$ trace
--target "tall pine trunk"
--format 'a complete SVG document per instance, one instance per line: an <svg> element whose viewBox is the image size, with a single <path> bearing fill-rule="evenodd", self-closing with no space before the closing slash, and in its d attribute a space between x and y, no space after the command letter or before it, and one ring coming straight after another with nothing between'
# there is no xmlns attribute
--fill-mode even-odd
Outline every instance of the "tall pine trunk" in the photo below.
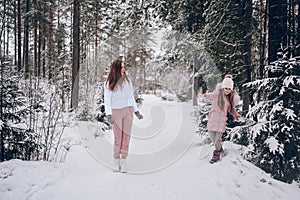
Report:
<svg viewBox="0 0 300 200"><path fill-rule="evenodd" d="M29 18L30 4L30 0L26 0L26 11L25 15L24 30L24 40L23 57L24 63L23 63L25 70L25 78L28 79L29 77Z"/></svg>
<svg viewBox="0 0 300 200"><path fill-rule="evenodd" d="M137 56L137 52L135 51L138 51L134 48L132 59L132 83L135 88L136 83L137 69L137 60L136 62Z"/></svg>
<svg viewBox="0 0 300 200"><path fill-rule="evenodd" d="M46 76L46 26L44 25L42 25L42 34L41 38L43 39L41 39L42 45L42 61L41 65L43 66L41 66L42 72L42 76L45 80ZM45 20L46 16L46 9L44 4L43 6L43 17Z"/></svg>
<svg viewBox="0 0 300 200"><path fill-rule="evenodd" d="M0 118L1 132L0 130L1 135L1 139L0 143L1 153L0 157L1 161L4 161L5 154L4 153L4 131L2 126L3 114L3 98L2 100L3 94L3 85L2 87L3 81L3 69L4 65L3 63L4 59L3 59L1 43L4 26L4 22L1 27L0 34L0 74L0 85L1 83L0 92ZM1 19L3 23L5 20L5 12ZM4 10L5 10L6 2L5 0L3 3Z"/></svg>
<svg viewBox="0 0 300 200"><path fill-rule="evenodd" d="M17 5L15 0L13 5L14 7L14 61L15 59L14 64L17 65Z"/></svg>
<svg viewBox="0 0 300 200"><path fill-rule="evenodd" d="M42 56L41 56L42 40L42 31L41 24L39 21L38 26L38 39L37 54L37 73L38 79L41 75L41 60Z"/></svg>
<svg viewBox="0 0 300 200"><path fill-rule="evenodd" d="M244 71L243 76L244 83L247 83L251 81L251 74L252 70L251 61L251 40L252 24L252 20L251 22L252 16L252 1L250 0L244 0L243 3L244 13L245 25L244 34L245 38L243 48L244 46L244 59L243 57L245 69L242 71ZM242 95L243 99L243 110L244 112L248 112L250 103L250 95L248 90L247 92L245 87L244 86Z"/></svg>
<svg viewBox="0 0 300 200"><path fill-rule="evenodd" d="M49 21L50 25L49 30L48 47L49 50L48 55L48 79L51 80L53 79L53 72L54 64L53 66L54 61L52 61L56 58L54 58L54 54L53 36L53 8L52 10L53 3L49 8Z"/></svg>
<svg viewBox="0 0 300 200"><path fill-rule="evenodd" d="M5 52L5 23L7 19L6 12L6 2L5 0L2 2L3 6L3 12L1 18L2 16L1 22L2 20L2 24L0 26L1 30L0 28L0 56L1 62L0 64L2 64ZM3 42L3 47L2 48L2 44ZM3 49L3 53L2 51ZM3 38L3 41L2 40Z"/></svg>
<svg viewBox="0 0 300 200"><path fill-rule="evenodd" d="M258 78L263 78L264 74L264 68L266 60L266 40L267 30L267 13L268 1L266 2L267 4L264 3L264 0L260 0L260 36L259 40L260 44L259 53L259 65Z"/></svg>
<svg viewBox="0 0 300 200"><path fill-rule="evenodd" d="M17 47L18 45L18 56L17 61L18 71L20 72L22 69L22 59L21 50L22 46L21 35L21 0L17 0L17 31L18 29L17 33L18 41Z"/></svg>
<svg viewBox="0 0 300 200"><path fill-rule="evenodd" d="M298 7L298 11L297 16L298 20L297 18L298 25L297 23L297 44L300 44L300 0L297 0L297 3L296 3Z"/></svg>
<svg viewBox="0 0 300 200"><path fill-rule="evenodd" d="M287 46L287 0L268 0L269 2L269 21L268 39L269 37L268 44L268 59L269 63L273 61L277 60L277 54L278 50L280 50L282 46L285 47Z"/></svg>
<svg viewBox="0 0 300 200"><path fill-rule="evenodd" d="M37 76L38 75L37 70L38 72L37 67L37 55L38 37L37 33L38 35L38 26L37 13L36 15L37 9L36 0L34 0L33 3L35 9L34 20L34 37L33 35L34 39L34 47L33 52L34 50L33 66L34 72L34 76Z"/></svg>
<svg viewBox="0 0 300 200"><path fill-rule="evenodd" d="M73 47L72 66L72 85L71 108L73 109L78 107L79 89L79 79L80 59L80 4L79 0L74 0L74 4L73 25Z"/></svg>
<svg viewBox="0 0 300 200"><path fill-rule="evenodd" d="M0 143L1 153L0 158L1 156L1 161L4 161L5 154L4 153L4 131L2 127L1 128L1 132L0 130L1 135L1 139ZM3 119L3 98L2 100L3 96L3 88L1 85L0 90L0 121L1 121L0 123L2 123ZM3 68L4 66L2 64L2 58L0 58L1 59L0 64L0 74L1 72L0 80L0 84L3 84Z"/></svg>

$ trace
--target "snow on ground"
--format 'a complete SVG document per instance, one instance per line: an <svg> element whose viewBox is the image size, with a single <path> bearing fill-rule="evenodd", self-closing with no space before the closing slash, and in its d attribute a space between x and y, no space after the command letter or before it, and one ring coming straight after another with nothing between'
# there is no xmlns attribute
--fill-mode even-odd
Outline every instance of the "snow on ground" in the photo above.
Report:
<svg viewBox="0 0 300 200"><path fill-rule="evenodd" d="M112 131L102 133L97 122L77 122L66 130L65 139L69 141L70 150L63 163L42 161L34 162L15 160L0 163L0 200L89 200L104 199L117 200L121 199L138 200L154 199L159 200L166 199L179 200L186 199L191 200L196 199L207 200L222 199L239 200L256 199L271 200L284 199L294 200L299 199L300 189L295 185L290 185L274 180L267 174L242 158L240 154L242 147L230 142L225 142L224 146L230 153L219 162L214 164L209 164L210 155L204 159L199 159L200 144L204 138L195 135L195 125L193 124L192 107L189 103L182 103L163 101L154 96L144 96L145 100L140 109L145 119L138 122L135 118L128 160L128 174L113 173L111 169L112 161Z"/></svg>

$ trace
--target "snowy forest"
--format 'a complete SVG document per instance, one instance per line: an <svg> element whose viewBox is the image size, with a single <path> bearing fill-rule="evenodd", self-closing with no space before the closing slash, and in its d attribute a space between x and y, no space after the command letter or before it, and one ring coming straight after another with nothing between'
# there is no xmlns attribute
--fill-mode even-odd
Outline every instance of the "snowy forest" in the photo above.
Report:
<svg viewBox="0 0 300 200"><path fill-rule="evenodd" d="M235 89L242 98L238 109L242 116L240 121L229 119L223 140L228 140L247 147L244 158L268 173L276 179L287 183L300 182L300 9L300 0L172 0L96 0L0 0L0 130L0 161L4 162L14 159L33 161L39 160L60 162L68 150L62 140L65 128L74 120L103 122L103 129L108 129L103 102L103 85L110 65L117 57L122 59L134 85L137 98L145 94L157 94L163 99L170 101L191 102L196 109L197 134L203 135L207 134L206 125L210 102L205 101L199 102L198 95L199 89L213 91L217 82L221 81L226 74L232 74L235 84Z"/></svg>

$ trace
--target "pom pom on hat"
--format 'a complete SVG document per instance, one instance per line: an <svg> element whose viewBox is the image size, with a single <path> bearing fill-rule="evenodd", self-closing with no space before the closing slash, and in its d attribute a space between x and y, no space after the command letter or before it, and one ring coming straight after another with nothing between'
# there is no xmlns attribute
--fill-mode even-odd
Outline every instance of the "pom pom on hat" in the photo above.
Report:
<svg viewBox="0 0 300 200"><path fill-rule="evenodd" d="M226 75L222 82L222 87L221 85L222 90L224 88L231 88L229 89L233 90L234 83L232 79L232 76L230 75Z"/></svg>

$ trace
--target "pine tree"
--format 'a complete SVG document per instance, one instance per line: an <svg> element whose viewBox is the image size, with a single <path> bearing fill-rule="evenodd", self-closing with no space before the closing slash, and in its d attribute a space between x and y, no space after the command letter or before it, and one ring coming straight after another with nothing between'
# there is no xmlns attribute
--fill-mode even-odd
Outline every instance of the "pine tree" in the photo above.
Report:
<svg viewBox="0 0 300 200"><path fill-rule="evenodd" d="M195 108L197 108L195 112L197 113L195 113L197 128L198 128L197 133L202 136L207 136L208 134L207 126L208 118L208 114L212 104L211 101L204 98L199 98L198 102L198 106Z"/></svg>
<svg viewBox="0 0 300 200"><path fill-rule="evenodd" d="M287 22L288 24L287 15L287 0L271 0L273 1L269 1L269 17L268 28L269 26L268 35L268 44L269 42L268 51L268 58L269 62L274 62L277 58L277 52L281 47L282 46L287 46L288 44L286 40L288 35Z"/></svg>
<svg viewBox="0 0 300 200"><path fill-rule="evenodd" d="M74 0L73 5L73 38L72 61L72 83L71 102L71 108L74 109L78 107L79 95L79 80L80 60L80 1L78 0Z"/></svg>
<svg viewBox="0 0 300 200"><path fill-rule="evenodd" d="M160 20L162 20L165 25L171 25L173 29L182 33L187 32L191 34L194 34L203 29L204 23L204 19L203 14L205 6L204 5L205 0L191 0L187 1L175 0L163 0L158 2L153 0L154 9L155 8L153 13L154 17L158 16Z"/></svg>
<svg viewBox="0 0 300 200"><path fill-rule="evenodd" d="M236 84L239 88L240 94L243 100L243 110L247 111L250 103L249 94L242 86L242 84L250 81L251 77L251 49L252 3L250 0L230 0L218 1L212 0L214 1L207 1L206 5L207 7L204 12L205 20L205 28L203 31L206 49L216 64L219 70L224 74L233 74Z"/></svg>
<svg viewBox="0 0 300 200"><path fill-rule="evenodd" d="M263 79L257 80L248 84L247 85L257 92L259 99L254 107L249 111L248 116L256 121L255 125L251 129L249 136L251 141L250 149L253 148L249 155L249 159L262 169L271 174L275 178L290 183L294 180L299 182L300 178L299 166L300 168L300 157L299 153L300 143L300 125L299 121L300 115L300 57L291 57L291 50L287 49L281 58L265 67L269 76Z"/></svg>
<svg viewBox="0 0 300 200"><path fill-rule="evenodd" d="M36 155L40 147L36 142L36 136L32 130L28 128L26 121L29 115L29 110L27 106L28 101L18 84L19 84L19 76L17 72L16 66L12 66L10 61L1 63L0 69L1 67L0 81L1 79L0 91L1 119L1 161L12 159L20 159L29 160Z"/></svg>

